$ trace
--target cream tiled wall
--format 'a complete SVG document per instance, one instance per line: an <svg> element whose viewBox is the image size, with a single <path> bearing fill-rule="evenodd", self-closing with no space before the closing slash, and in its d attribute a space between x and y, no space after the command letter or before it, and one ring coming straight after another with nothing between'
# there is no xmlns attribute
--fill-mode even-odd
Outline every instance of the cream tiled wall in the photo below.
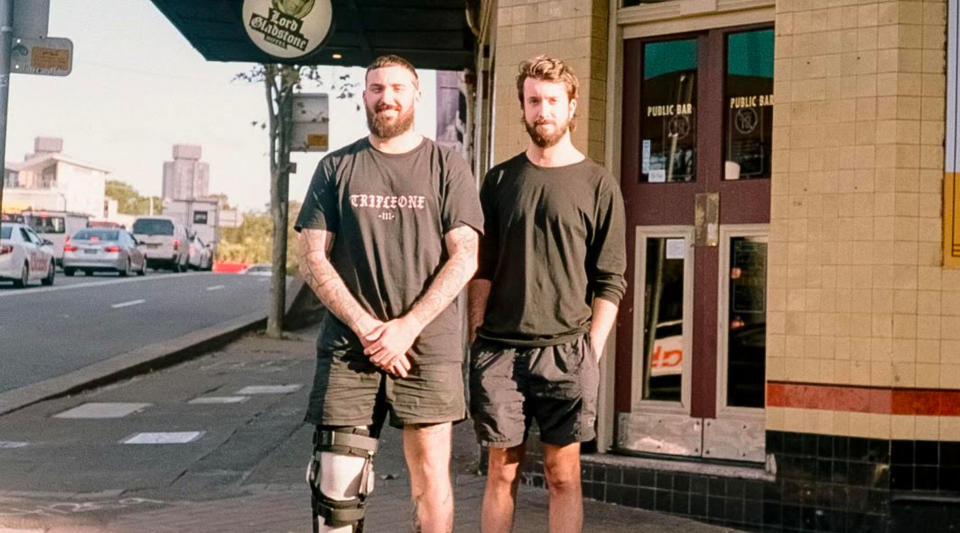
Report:
<svg viewBox="0 0 960 533"><path fill-rule="evenodd" d="M766 429L770 431L784 431L838 435L867 438L884 439L960 441L960 417L952 416L924 416L896 415L813 409L774 407L767 407L766 412L767 420Z"/></svg>
<svg viewBox="0 0 960 533"><path fill-rule="evenodd" d="M776 7L775 46L775 99L771 212L767 370L769 380L874 386L960 389L960 271L941 267L941 218L944 134L946 2L940 1L779 0ZM854 434L869 428L875 433L920 434L918 428L897 416L832 413L805 413L773 408L768 411L768 429Z"/></svg>
<svg viewBox="0 0 960 533"><path fill-rule="evenodd" d="M522 117L515 83L518 65L522 61L541 54L547 54L561 59L568 63L580 80L580 98L573 141L578 148L596 161L602 162L604 155L604 118L606 101L608 4L606 0L499 0L497 10L497 39L494 59L495 83L495 107L494 156L495 162L500 162L522 151L527 145L529 139L522 125Z"/></svg>

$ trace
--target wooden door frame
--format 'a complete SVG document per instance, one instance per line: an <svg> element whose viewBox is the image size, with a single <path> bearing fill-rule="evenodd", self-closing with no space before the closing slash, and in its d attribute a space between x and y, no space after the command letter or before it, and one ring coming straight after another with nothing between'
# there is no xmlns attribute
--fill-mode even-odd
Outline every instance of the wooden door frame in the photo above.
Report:
<svg viewBox="0 0 960 533"><path fill-rule="evenodd" d="M765 23L712 29L696 32L623 40L623 75L620 166L628 229L640 225L658 226L692 224L694 193L712 191L720 194L720 224L769 224L770 179L723 181L724 114L726 63L726 36L731 33L771 28L773 24ZM640 183L640 161L637 150L623 148L640 146L642 117L641 92L644 44L692 38L697 38L697 67L696 144L697 170L696 181L687 183ZM718 329L719 247L699 246L694 251L695 279L707 285L695 288L691 380L693 392L690 404L690 417L713 418L717 415ZM634 322L635 291L627 291L620 306L616 339L614 406L617 413L628 413L633 409ZM635 276L636 239L627 239L628 272ZM672 197L670 201L642 202L645 196ZM716 97L718 87L722 96Z"/></svg>

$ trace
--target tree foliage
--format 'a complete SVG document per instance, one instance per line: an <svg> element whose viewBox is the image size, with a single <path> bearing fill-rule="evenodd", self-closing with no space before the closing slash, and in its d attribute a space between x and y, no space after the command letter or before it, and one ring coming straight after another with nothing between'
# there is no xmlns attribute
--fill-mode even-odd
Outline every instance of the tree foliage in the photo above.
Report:
<svg viewBox="0 0 960 533"><path fill-rule="evenodd" d="M271 214L263 212L245 214L241 226L237 228L221 228L219 240L216 261L245 263L245 264L268 263L272 262L273 238L273 228ZM298 270L298 241L293 226L300 209L300 202L290 202L290 214L287 232L288 245L287 250L287 272L293 274Z"/></svg>
<svg viewBox="0 0 960 533"><path fill-rule="evenodd" d="M150 197L145 197L140 195L137 190L127 183L117 180L107 180L105 186L105 195L110 198L118 202L118 213L137 215L145 215L150 214ZM153 196L153 214L162 214L162 201L160 197Z"/></svg>

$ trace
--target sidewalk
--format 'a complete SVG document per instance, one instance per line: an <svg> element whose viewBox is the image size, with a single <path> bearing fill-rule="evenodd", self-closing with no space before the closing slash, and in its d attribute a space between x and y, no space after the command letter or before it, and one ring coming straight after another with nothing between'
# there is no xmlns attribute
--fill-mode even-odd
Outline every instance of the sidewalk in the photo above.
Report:
<svg viewBox="0 0 960 533"><path fill-rule="evenodd" d="M0 417L0 533L269 532L311 532L307 489L302 479L311 431L300 422L312 379L315 329L292 333L288 340L273 340L251 333L204 357L75 396L45 401ZM397 430L384 431L376 466L377 484L368 506L367 533L409 530L409 487ZM697 533L729 530L657 513L586 500L584 532L613 532L641 531ZM456 531L478 531L484 479L475 473L478 451L469 422L455 427L452 468L455 477ZM547 492L543 490L521 485L516 532L547 531ZM124 446L118 443L132 432L162 427L175 430L204 427L203 437L188 445ZM60 412L92 402L139 402L147 406L130 416L113 420L78 421L56 416ZM195 405L196 397L223 397L252 386L298 384L303 387L290 393L255 396L234 405ZM3 442L25 442L20 448L2 447Z"/></svg>

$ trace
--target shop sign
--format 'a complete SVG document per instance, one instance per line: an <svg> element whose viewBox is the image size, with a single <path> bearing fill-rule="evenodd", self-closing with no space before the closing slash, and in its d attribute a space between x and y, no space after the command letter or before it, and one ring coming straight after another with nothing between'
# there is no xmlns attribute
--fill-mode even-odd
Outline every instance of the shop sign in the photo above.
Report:
<svg viewBox="0 0 960 533"><path fill-rule="evenodd" d="M957 159L960 154L960 140L958 136L958 91L960 87L960 72L958 72L958 53L957 48L960 43L958 32L958 0L949 0L948 6L947 84L946 107L945 175L943 181L943 248L942 252L944 266L953 267L960 267L960 221L956 215L960 207L960 176Z"/></svg>
<svg viewBox="0 0 960 533"><path fill-rule="evenodd" d="M275 57L285 59L294 59L308 55L316 50L326 39L330 32L332 21L332 7L331 0L244 0L242 11L244 27L249 37L258 48Z"/></svg>

